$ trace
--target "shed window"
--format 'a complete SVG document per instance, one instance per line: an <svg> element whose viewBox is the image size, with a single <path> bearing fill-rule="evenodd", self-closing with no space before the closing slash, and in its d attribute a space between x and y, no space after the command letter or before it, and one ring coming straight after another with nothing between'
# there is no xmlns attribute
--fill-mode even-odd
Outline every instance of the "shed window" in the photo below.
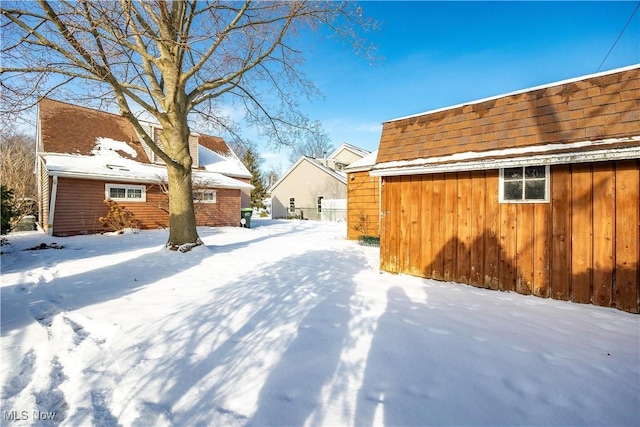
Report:
<svg viewBox="0 0 640 427"><path fill-rule="evenodd" d="M132 185L110 184L105 184L105 198L116 201L137 202L146 202L146 187L143 185Z"/></svg>
<svg viewBox="0 0 640 427"><path fill-rule="evenodd" d="M322 196L317 196L317 213L321 213L322 211L322 201L324 197Z"/></svg>
<svg viewBox="0 0 640 427"><path fill-rule="evenodd" d="M500 174L500 201L503 203L526 203L547 202L549 190L549 166L529 166L527 167L516 167L501 169Z"/></svg>
<svg viewBox="0 0 640 427"><path fill-rule="evenodd" d="M294 197L290 197L289 200L289 213L295 213L295 199Z"/></svg>

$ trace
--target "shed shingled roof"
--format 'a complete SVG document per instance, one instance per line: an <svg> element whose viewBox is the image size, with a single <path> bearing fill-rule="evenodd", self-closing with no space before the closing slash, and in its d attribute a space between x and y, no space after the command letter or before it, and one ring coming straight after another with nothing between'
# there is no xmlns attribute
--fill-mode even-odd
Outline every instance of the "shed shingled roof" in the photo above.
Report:
<svg viewBox="0 0 640 427"><path fill-rule="evenodd" d="M384 123L377 160L378 164L383 163L449 156L466 152L481 152L508 148L555 144L565 144L583 141L640 136L640 64L625 68L548 85L402 118ZM638 144L634 139L627 144Z"/></svg>

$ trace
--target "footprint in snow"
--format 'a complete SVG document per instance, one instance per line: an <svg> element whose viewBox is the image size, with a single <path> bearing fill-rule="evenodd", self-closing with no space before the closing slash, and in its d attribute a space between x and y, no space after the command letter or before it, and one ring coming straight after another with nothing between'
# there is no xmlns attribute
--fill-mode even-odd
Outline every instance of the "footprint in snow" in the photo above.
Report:
<svg viewBox="0 0 640 427"><path fill-rule="evenodd" d="M35 370L36 355L34 349L30 349L23 357L20 367L20 372L9 381L5 386L3 390L3 395L5 400L13 397L20 393L32 381Z"/></svg>
<svg viewBox="0 0 640 427"><path fill-rule="evenodd" d="M53 317L60 312L58 308L55 304L48 300L40 300L30 305L29 310L30 315L43 326L47 328L51 325Z"/></svg>
<svg viewBox="0 0 640 427"><path fill-rule="evenodd" d="M63 391L58 388L67 378L57 356L51 362L51 369L49 375L50 384L48 388L34 394L36 406L40 413L55 414L54 419L47 420L49 425L58 425L66 418L69 407Z"/></svg>
<svg viewBox="0 0 640 427"><path fill-rule="evenodd" d="M109 408L107 404L106 393L102 391L91 391L91 399L93 415L93 424L97 426L114 426L118 425L118 420L112 413Z"/></svg>
<svg viewBox="0 0 640 427"><path fill-rule="evenodd" d="M79 345L83 341L89 336L89 333L85 330L83 326L71 319L67 316L64 316L64 322L71 327L74 333L73 341L75 345Z"/></svg>

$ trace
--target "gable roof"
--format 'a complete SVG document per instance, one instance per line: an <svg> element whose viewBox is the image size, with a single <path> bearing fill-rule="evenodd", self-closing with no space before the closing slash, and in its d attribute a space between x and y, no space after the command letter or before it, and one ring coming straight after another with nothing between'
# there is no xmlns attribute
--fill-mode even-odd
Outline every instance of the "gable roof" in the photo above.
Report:
<svg viewBox="0 0 640 427"><path fill-rule="evenodd" d="M200 144L198 148L198 153L200 165L202 167L206 170L225 174L231 176L241 178L251 178L252 176L250 172L231 149L215 151L202 144Z"/></svg>
<svg viewBox="0 0 640 427"><path fill-rule="evenodd" d="M282 182L286 180L289 175L303 162L307 162L312 165L319 169L331 177L346 185L346 174L342 172L336 171L332 169L321 164L318 160L314 159L304 156L303 156L287 170L267 191L269 193L273 192Z"/></svg>
<svg viewBox="0 0 640 427"><path fill-rule="evenodd" d="M347 150L352 152L358 156L363 157L371 153L367 150L366 150L345 142L343 143L330 154L327 158L332 159L338 155L342 150Z"/></svg>
<svg viewBox="0 0 640 427"><path fill-rule="evenodd" d="M60 153L90 155L98 138L106 137L122 142L132 149L136 156L132 155L131 151L123 152L124 157L133 158L140 162L149 163L148 159L135 131L126 118L118 115L57 101L47 98L40 98L38 106L39 128L42 144L40 151L48 153Z"/></svg>
<svg viewBox="0 0 640 427"><path fill-rule="evenodd" d="M640 142L636 137L640 135L640 63L629 67L551 84L397 119L384 123L379 148L375 174L403 174L401 167L419 174L420 165L424 166L423 174L437 163L449 165L447 170L472 170L452 168L454 163L463 168L469 162L482 160L485 169L494 168L494 164L508 164L498 159L519 158L543 153L550 156L549 162L569 162L580 152L591 151L590 160L604 159L612 149L625 158L635 158Z"/></svg>
<svg viewBox="0 0 640 427"><path fill-rule="evenodd" d="M54 160L53 154L71 154L79 156L93 156L100 152L105 141L110 141L108 150L117 152L119 159L128 159L138 163L152 165L132 125L122 116L49 99L43 97L39 102L39 132L42 142L39 152L48 157L50 163ZM252 178L250 173L222 138L206 135L192 133L198 140L197 160L200 166L209 172L213 172L239 178ZM79 165L74 170L76 174L84 170L82 164L90 164L86 160L76 156ZM63 163L67 165L72 158L68 158ZM108 177L113 174L108 171L104 171ZM125 168L131 171L136 168ZM87 170L87 176L92 174ZM102 155L107 151L102 150Z"/></svg>

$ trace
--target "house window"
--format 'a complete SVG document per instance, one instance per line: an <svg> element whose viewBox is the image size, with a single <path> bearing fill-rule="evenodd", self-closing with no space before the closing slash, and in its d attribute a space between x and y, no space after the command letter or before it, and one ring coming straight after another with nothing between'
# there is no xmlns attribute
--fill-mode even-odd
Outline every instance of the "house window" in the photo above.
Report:
<svg viewBox="0 0 640 427"><path fill-rule="evenodd" d="M324 197L322 196L317 196L317 213L321 213L322 211L322 201Z"/></svg>
<svg viewBox="0 0 640 427"><path fill-rule="evenodd" d="M195 190L193 195L194 199L194 202L199 203L216 203L217 198L215 190Z"/></svg>
<svg viewBox="0 0 640 427"><path fill-rule="evenodd" d="M105 184L105 198L116 201L137 202L146 202L146 187L143 185L132 185L110 184Z"/></svg>
<svg viewBox="0 0 640 427"><path fill-rule="evenodd" d="M290 197L289 200L289 213L295 213L295 199L294 197Z"/></svg>
<svg viewBox="0 0 640 427"><path fill-rule="evenodd" d="M548 202L549 188L549 166L529 166L527 167L516 167L500 169L500 202L505 203L523 203Z"/></svg>

